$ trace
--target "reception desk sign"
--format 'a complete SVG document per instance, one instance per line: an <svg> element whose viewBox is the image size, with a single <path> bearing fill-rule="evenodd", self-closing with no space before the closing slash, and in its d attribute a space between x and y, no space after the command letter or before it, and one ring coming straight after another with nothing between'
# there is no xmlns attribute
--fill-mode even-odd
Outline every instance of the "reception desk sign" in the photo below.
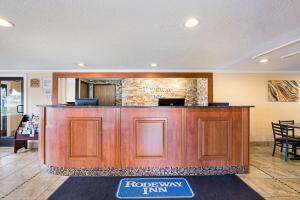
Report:
<svg viewBox="0 0 300 200"><path fill-rule="evenodd" d="M158 199L163 198L191 198L195 196L188 182L185 178L125 178L120 181L116 197L120 199L133 199L154 198Z"/></svg>

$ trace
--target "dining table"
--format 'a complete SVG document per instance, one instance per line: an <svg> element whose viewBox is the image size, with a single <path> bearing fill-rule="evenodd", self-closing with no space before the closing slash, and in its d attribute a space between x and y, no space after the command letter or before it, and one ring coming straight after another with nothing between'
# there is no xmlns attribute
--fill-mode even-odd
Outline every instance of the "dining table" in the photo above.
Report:
<svg viewBox="0 0 300 200"><path fill-rule="evenodd" d="M294 124L288 123L282 123L281 126L282 124L284 129L285 127L285 131L284 131L286 135L285 138L286 145L285 146L286 150L285 151L285 161L288 161L289 150L289 146L288 139L292 137L299 138L299 148L300 146L300 134L299 136L295 135L297 136L292 136L288 135L290 127L291 128L296 129L300 129L300 123L292 123ZM297 153L297 149L298 148L294 149L293 156L293 157L289 159L293 160L300 160L300 155L298 154Z"/></svg>

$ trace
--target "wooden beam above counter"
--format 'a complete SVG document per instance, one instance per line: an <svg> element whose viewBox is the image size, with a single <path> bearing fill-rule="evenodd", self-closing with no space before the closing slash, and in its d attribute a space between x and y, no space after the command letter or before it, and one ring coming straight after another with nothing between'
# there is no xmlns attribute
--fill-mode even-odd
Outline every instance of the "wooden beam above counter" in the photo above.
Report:
<svg viewBox="0 0 300 200"><path fill-rule="evenodd" d="M207 78L208 80L208 102L213 102L213 73L155 73L151 72L147 73L142 73L120 72L67 72L54 72L52 76L52 104L58 104L58 82L59 78L114 78Z"/></svg>

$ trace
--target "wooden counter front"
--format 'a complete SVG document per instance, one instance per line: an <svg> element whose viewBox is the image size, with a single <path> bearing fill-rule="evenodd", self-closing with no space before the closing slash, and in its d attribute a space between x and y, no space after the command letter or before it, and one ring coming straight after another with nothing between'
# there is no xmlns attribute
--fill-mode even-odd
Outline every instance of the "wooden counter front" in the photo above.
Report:
<svg viewBox="0 0 300 200"><path fill-rule="evenodd" d="M132 107L78 107L45 106L41 108L41 120L39 148L40 160L48 166L71 168L128 168L161 167L196 167L207 166L211 167L226 166L242 166L248 168L249 164L249 107Z"/></svg>

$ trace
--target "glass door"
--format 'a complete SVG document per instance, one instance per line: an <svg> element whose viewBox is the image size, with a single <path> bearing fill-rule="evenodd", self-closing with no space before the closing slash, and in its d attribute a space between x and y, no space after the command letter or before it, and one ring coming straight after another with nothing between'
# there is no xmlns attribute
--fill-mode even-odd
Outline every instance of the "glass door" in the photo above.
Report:
<svg viewBox="0 0 300 200"><path fill-rule="evenodd" d="M22 118L24 105L23 104L24 100L23 89L23 78L19 77L0 77L0 146L13 146L15 132Z"/></svg>

